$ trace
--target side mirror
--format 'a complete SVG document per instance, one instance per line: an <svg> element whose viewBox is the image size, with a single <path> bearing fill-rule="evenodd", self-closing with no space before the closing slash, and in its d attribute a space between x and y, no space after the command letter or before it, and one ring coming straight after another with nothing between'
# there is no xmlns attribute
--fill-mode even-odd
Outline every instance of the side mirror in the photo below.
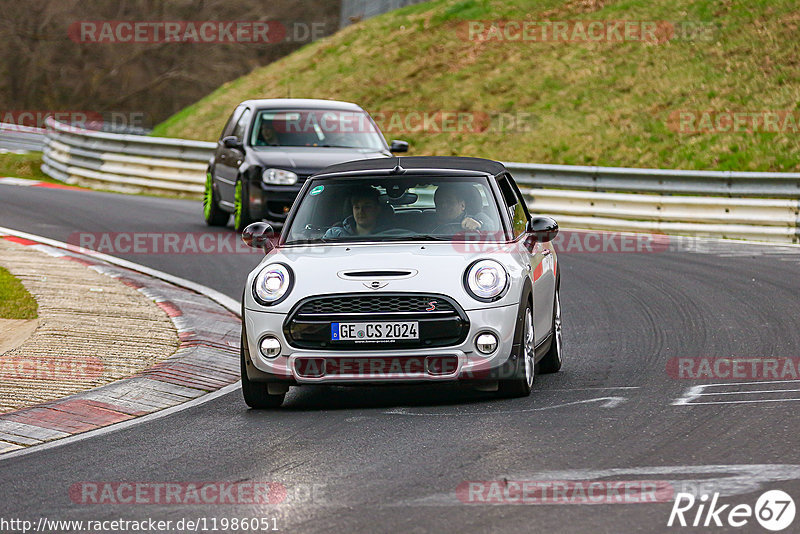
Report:
<svg viewBox="0 0 800 534"><path fill-rule="evenodd" d="M267 253L274 248L272 240L273 236L273 228L268 224L264 222L256 222L247 226L243 231L241 236L243 241L247 246L255 248L262 248L266 254Z"/></svg>
<svg viewBox="0 0 800 534"><path fill-rule="evenodd" d="M235 149L243 151L244 149L242 142L235 136L227 136L222 139L222 142L225 147L231 149Z"/></svg>
<svg viewBox="0 0 800 534"><path fill-rule="evenodd" d="M539 242L544 243L552 241L560 231L557 223L553 218L544 216L538 216L533 218L528 222L526 230L533 238L533 242Z"/></svg>
<svg viewBox="0 0 800 534"><path fill-rule="evenodd" d="M393 153L399 153L408 152L409 147L409 143L404 141L398 140L392 140L390 146L390 151Z"/></svg>

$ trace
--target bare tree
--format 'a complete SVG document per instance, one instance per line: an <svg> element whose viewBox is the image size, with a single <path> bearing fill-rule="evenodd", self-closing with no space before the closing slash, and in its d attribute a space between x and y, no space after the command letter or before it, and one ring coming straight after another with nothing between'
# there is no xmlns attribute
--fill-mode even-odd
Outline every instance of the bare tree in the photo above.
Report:
<svg viewBox="0 0 800 534"><path fill-rule="evenodd" d="M336 0L27 0L0 0L0 114L21 110L37 111L54 110L109 111L143 113L148 124L153 125L209 93L222 84L282 57L306 43L286 40L276 43L200 43L178 42L132 43L128 42L104 43L78 42L70 38L70 28L83 21L279 21L290 29L301 28L306 33L312 26L324 36L337 30L340 2Z"/></svg>

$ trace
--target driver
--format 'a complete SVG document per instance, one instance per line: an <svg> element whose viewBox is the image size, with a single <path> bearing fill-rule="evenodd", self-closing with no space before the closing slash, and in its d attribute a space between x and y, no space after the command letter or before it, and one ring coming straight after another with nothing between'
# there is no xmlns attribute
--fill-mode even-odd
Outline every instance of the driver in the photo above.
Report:
<svg viewBox="0 0 800 534"><path fill-rule="evenodd" d="M272 121L262 117L259 127L259 134L256 141L256 145L261 146L278 146L279 144Z"/></svg>
<svg viewBox="0 0 800 534"><path fill-rule="evenodd" d="M459 225L462 229L473 231L477 230L488 231L493 231L491 218L479 211L471 212L468 208L467 198L470 191L464 188L472 186L457 184L442 184L437 189L434 195L434 202L436 209L437 228L447 225Z"/></svg>
<svg viewBox="0 0 800 534"><path fill-rule="evenodd" d="M352 206L352 215L345 218L343 222L334 226L327 230L322 238L326 239L365 235L377 233L387 228L388 221L380 217L381 207L378 190L370 186L356 186L349 196Z"/></svg>

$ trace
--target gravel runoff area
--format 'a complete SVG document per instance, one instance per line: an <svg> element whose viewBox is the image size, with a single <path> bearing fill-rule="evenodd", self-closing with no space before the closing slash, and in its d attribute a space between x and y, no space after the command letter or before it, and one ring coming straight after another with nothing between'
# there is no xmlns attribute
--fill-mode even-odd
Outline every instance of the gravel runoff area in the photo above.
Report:
<svg viewBox="0 0 800 534"><path fill-rule="evenodd" d="M224 302L209 289L175 277L126 262L74 250L67 245L26 234L18 235L0 228L0 265L14 258L20 269L9 268L38 299L40 327L18 347L0 356L0 384L22 386L0 391L0 399L16 397L37 384L41 389L29 399L35 405L0 412L0 459L27 452L23 450L118 424L197 400L209 393L236 386L240 376L240 320L236 301ZM49 338L50 345L34 346L41 334ZM23 352L27 346L36 347L35 354ZM50 292L47 299L41 298L39 291ZM164 321L164 313L171 324Z"/></svg>
<svg viewBox="0 0 800 534"><path fill-rule="evenodd" d="M27 329L30 335L24 340L24 331L13 344L17 347L0 353L0 413L6 413L57 399L128 377L149 368L173 354L180 344L177 330L167 313L154 300L135 288L101 272L71 256L58 256L48 253L47 247L25 246L12 238L0 239L0 264L18 278L39 303L38 327L31 329L29 323L19 326ZM15 338L8 330L4 337Z"/></svg>

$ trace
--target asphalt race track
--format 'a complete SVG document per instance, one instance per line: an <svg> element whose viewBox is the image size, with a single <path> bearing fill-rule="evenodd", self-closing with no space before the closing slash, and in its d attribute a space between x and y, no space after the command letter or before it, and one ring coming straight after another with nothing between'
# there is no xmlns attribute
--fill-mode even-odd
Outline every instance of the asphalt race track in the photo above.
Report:
<svg viewBox="0 0 800 534"><path fill-rule="evenodd" d="M666 527L673 503L553 504L483 504L458 500L456 490L464 481L546 480L667 481L675 491L722 492L721 503L753 505L765 490L780 489L800 498L800 403L796 385L770 381L741 386L737 380L678 380L666 371L669 359L681 357L800 357L800 252L755 245L700 243L697 250L650 253L560 253L566 360L562 373L537 376L534 393L527 399L495 400L491 394L450 387L294 388L280 411L248 411L238 390L202 405L122 430L0 462L0 516L30 519L147 519L274 517L282 532L494 532L661 532L680 529ZM0 225L64 241L76 232L206 232L199 202L0 185ZM132 482L247 481L282 483L287 489L287 499L281 505L139 505L77 504L70 499L70 487L83 481ZM124 258L204 284L238 300L245 275L260 259L255 254L119 254ZM713 531L766 532L753 519L743 528L722 527ZM702 396L686 396L690 387L711 385Z"/></svg>

